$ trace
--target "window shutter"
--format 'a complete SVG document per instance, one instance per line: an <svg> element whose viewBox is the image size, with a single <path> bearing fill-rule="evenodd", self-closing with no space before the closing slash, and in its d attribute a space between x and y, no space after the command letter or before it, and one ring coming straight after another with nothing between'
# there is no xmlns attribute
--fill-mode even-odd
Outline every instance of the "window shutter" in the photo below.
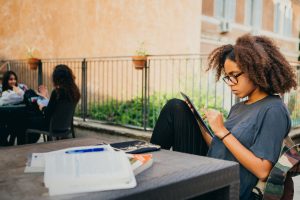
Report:
<svg viewBox="0 0 300 200"><path fill-rule="evenodd" d="M226 4L225 11L225 16L228 21L233 22L235 21L236 5L236 0L225 0Z"/></svg>
<svg viewBox="0 0 300 200"><path fill-rule="evenodd" d="M259 0L254 0L253 3L254 3L253 10L253 27L257 29L260 29L261 28L262 20L262 13L263 7L262 9L263 3L262 5L263 1Z"/></svg>
<svg viewBox="0 0 300 200"><path fill-rule="evenodd" d="M226 0L214 0L214 14L216 18L221 19L223 18L223 11L224 1Z"/></svg>
<svg viewBox="0 0 300 200"><path fill-rule="evenodd" d="M274 6L274 32L279 33L280 27L280 17L281 13L280 8L280 2L277 2Z"/></svg>
<svg viewBox="0 0 300 200"><path fill-rule="evenodd" d="M245 3L245 24L247 25L251 25L251 21L252 13L251 14L252 10L252 0L246 0Z"/></svg>

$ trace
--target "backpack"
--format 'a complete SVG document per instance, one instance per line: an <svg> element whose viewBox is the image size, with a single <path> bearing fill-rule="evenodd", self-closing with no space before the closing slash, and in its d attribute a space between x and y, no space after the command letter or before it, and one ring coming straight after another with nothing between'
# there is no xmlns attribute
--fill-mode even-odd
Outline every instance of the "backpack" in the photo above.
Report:
<svg viewBox="0 0 300 200"><path fill-rule="evenodd" d="M292 199L294 190L292 177L300 175L300 144L296 144L287 136L284 140L283 145L280 156L278 161L272 169L266 182L258 181L257 185L252 189L255 195L255 199L258 200L262 199L269 200Z"/></svg>
<svg viewBox="0 0 300 200"><path fill-rule="evenodd" d="M30 89L27 89L24 94L24 98L23 102L26 106L27 114L27 120L28 127L26 128L32 128L31 125L36 123L41 118L43 118L43 114L42 113L39 109L39 107L37 103L37 98L38 100L39 96L34 90ZM39 134L29 134L28 139L28 143L33 143L37 142L40 136Z"/></svg>
<svg viewBox="0 0 300 200"><path fill-rule="evenodd" d="M37 100L39 96L34 90L30 89L29 89L25 91L24 96L24 103L26 106L29 112L35 112L39 111L39 108L37 104Z"/></svg>

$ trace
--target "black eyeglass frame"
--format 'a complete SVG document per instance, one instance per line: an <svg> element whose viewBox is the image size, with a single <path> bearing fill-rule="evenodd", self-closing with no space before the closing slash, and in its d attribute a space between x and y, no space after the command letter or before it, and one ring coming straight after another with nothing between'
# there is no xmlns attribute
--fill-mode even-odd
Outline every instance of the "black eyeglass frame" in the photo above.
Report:
<svg viewBox="0 0 300 200"><path fill-rule="evenodd" d="M239 72L238 74L234 75L229 75L225 76L222 78L225 83L229 85L230 83L234 85L238 84L238 80L237 78L243 74L245 73L243 72Z"/></svg>

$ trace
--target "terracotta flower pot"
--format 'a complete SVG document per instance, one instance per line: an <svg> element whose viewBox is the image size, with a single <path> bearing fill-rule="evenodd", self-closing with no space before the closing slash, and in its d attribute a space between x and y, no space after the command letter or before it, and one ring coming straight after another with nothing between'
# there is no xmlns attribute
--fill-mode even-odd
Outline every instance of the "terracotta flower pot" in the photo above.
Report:
<svg viewBox="0 0 300 200"><path fill-rule="evenodd" d="M140 70L142 70L145 66L146 68L147 62L147 56L132 56L132 59L135 69Z"/></svg>
<svg viewBox="0 0 300 200"><path fill-rule="evenodd" d="M27 62L28 63L31 70L36 70L37 69L39 64L41 61L40 59L36 58L29 58Z"/></svg>

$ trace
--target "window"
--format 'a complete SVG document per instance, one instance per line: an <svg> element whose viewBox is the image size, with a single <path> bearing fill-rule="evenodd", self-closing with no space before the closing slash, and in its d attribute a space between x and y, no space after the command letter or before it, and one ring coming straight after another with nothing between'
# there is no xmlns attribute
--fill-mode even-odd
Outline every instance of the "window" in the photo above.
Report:
<svg viewBox="0 0 300 200"><path fill-rule="evenodd" d="M291 2L290 0L285 0L279 1L281 0L276 0L274 6L274 32L285 35L286 36L291 36L292 30L292 15L293 17Z"/></svg>
<svg viewBox="0 0 300 200"><path fill-rule="evenodd" d="M259 0L246 0L245 5L245 24L249 26L253 26L255 29L259 29L261 28L262 20L262 10L263 10L262 6L263 1Z"/></svg>
<svg viewBox="0 0 300 200"><path fill-rule="evenodd" d="M280 31L280 17L281 15L280 2L276 2L278 3L275 3L274 8L274 31L275 33L279 33Z"/></svg>
<svg viewBox="0 0 300 200"><path fill-rule="evenodd" d="M292 10L291 6L285 6L284 9L284 18L283 22L284 20L283 27L283 35L287 36L291 36L292 30Z"/></svg>
<svg viewBox="0 0 300 200"><path fill-rule="evenodd" d="M221 20L226 20L230 22L236 21L235 20L235 16L236 4L236 0L215 0L214 3L215 7L214 12L215 17Z"/></svg>

